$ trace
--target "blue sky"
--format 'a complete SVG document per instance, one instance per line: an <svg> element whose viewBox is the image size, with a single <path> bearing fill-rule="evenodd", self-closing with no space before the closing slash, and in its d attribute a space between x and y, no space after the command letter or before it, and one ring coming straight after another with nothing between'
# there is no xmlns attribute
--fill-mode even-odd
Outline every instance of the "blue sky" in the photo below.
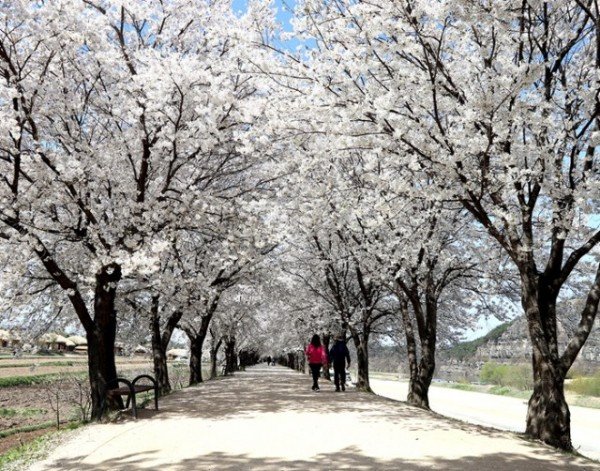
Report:
<svg viewBox="0 0 600 471"><path fill-rule="evenodd" d="M292 17L292 11L295 5L295 0L275 0L274 5L277 9L277 19L283 24L286 31L290 31L292 30L291 26L289 22ZM241 11L242 12L246 10L248 2L248 0L233 0L232 5L234 11L237 12Z"/></svg>
<svg viewBox="0 0 600 471"><path fill-rule="evenodd" d="M281 23L284 30L287 31L292 31L293 29L290 22L293 16L293 10L296 4L296 0L274 0L273 5L277 11L276 18ZM289 50L294 51L299 47L307 44L295 39L285 41L281 41L280 44ZM232 0L232 8L234 12L244 12L246 9L248 4L248 0Z"/></svg>

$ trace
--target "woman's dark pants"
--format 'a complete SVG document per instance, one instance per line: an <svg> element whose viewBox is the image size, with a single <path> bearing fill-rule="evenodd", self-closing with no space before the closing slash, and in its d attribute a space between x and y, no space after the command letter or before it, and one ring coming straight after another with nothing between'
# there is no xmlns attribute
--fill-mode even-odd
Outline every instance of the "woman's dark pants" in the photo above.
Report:
<svg viewBox="0 0 600 471"><path fill-rule="evenodd" d="M318 381L320 374L321 364L317 364L311 363L309 365L312 375L313 381L313 383L312 390L319 389Z"/></svg>

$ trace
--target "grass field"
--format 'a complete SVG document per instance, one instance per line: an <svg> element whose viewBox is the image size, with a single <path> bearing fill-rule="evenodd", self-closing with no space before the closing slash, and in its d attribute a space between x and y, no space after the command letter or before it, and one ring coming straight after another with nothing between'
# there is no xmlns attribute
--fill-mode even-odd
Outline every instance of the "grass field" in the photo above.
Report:
<svg viewBox="0 0 600 471"><path fill-rule="evenodd" d="M589 377L578 377L571 380L567 380L565 386L565 394L567 401L570 406L575 406L600 409L600 373ZM517 380L514 384L507 384L512 381L500 379L499 381L505 384L479 384L464 382L436 382L432 383L432 387L439 387L456 389L498 395L514 397L527 400L531 397L532 389L522 389L516 385L528 384L526 381ZM384 380L399 380L398 374L394 373L372 372L369 378ZM509 372L506 376L510 377L515 373ZM404 382L408 379L400 379Z"/></svg>

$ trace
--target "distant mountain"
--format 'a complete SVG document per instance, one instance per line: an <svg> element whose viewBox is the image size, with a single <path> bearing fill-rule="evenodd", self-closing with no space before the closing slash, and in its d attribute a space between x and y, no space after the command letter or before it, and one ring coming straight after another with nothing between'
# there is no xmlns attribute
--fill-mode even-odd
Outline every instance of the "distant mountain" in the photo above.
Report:
<svg viewBox="0 0 600 471"><path fill-rule="evenodd" d="M522 362L529 362L531 357L531 346L528 335L526 320L523 315L508 323L502 324L491 331L483 337L467 342L462 342L446 350L440 352L442 359L452 360L462 362L474 362L478 363L489 361L517 363ZM594 328L580 354L578 361L600 364L600 323L597 318ZM562 351L577 328L578 320L575 316L565 316L557 323L559 347Z"/></svg>
<svg viewBox="0 0 600 471"><path fill-rule="evenodd" d="M488 343L497 341L500 336L502 336L514 321L504 323L497 326L483 336L470 341L460 342L449 348L440 350L442 357L455 359L461 361L472 358L474 357L479 347Z"/></svg>

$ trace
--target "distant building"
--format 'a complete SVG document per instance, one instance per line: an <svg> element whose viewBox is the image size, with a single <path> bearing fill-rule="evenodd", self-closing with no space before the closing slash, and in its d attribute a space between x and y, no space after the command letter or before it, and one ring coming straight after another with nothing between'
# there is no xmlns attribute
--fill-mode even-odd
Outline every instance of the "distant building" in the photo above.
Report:
<svg viewBox="0 0 600 471"><path fill-rule="evenodd" d="M74 335L67 338L70 343L67 347L70 352L78 353L87 354L88 349L87 344L87 339L82 336Z"/></svg>
<svg viewBox="0 0 600 471"><path fill-rule="evenodd" d="M14 349L20 347L22 342L20 335L15 332L8 331L6 330L0 329L0 348Z"/></svg>
<svg viewBox="0 0 600 471"><path fill-rule="evenodd" d="M76 345L63 336L55 333L46 333L39 337L36 343L40 348L45 349L49 351L56 352L67 352L71 345L74 349Z"/></svg>
<svg viewBox="0 0 600 471"><path fill-rule="evenodd" d="M9 348L10 337L10 333L8 331L0 329L0 347L5 348Z"/></svg>
<svg viewBox="0 0 600 471"><path fill-rule="evenodd" d="M168 361L169 360L185 359L189 358L189 351L185 349L171 349L166 352Z"/></svg>
<svg viewBox="0 0 600 471"><path fill-rule="evenodd" d="M140 356L149 355L150 351L147 347L140 345L139 345L135 347L133 351L134 355Z"/></svg>

